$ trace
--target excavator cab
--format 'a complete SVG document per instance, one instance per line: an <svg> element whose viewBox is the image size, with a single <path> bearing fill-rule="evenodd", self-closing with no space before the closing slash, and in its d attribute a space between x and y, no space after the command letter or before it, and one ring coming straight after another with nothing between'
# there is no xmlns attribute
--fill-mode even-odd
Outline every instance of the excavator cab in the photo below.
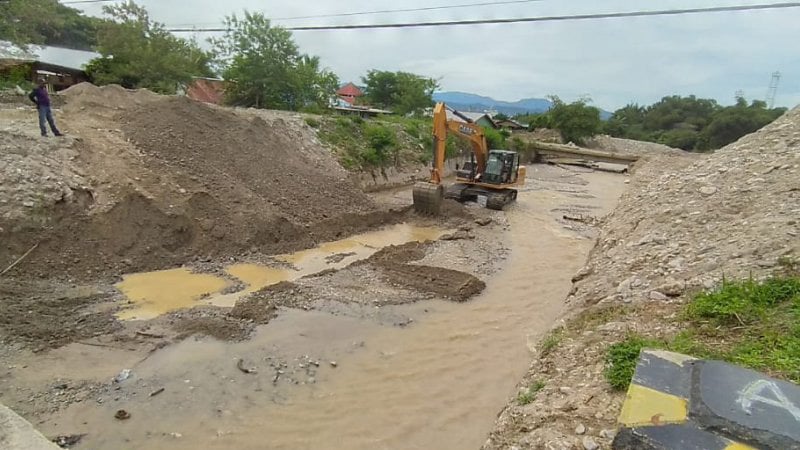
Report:
<svg viewBox="0 0 800 450"><path fill-rule="evenodd" d="M515 152L504 150L490 150L487 159L486 169L481 180L485 183L494 185L498 184L515 184L518 176L519 160L519 154Z"/></svg>

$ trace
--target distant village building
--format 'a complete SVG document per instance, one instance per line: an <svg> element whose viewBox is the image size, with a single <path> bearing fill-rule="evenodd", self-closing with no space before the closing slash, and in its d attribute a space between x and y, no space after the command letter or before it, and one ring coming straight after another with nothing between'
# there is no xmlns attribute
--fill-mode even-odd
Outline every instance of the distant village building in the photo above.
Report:
<svg viewBox="0 0 800 450"><path fill-rule="evenodd" d="M23 48L6 41L0 41L0 76L7 77L22 72L23 78L31 82L35 82L39 79L44 78L52 91L62 90L79 83L90 80L84 68L90 61L101 56L99 53L57 47L33 45Z"/></svg>
<svg viewBox="0 0 800 450"><path fill-rule="evenodd" d="M512 119L504 119L502 120L495 120L496 125L501 129L505 129L514 132L525 131L529 128L527 126L516 121Z"/></svg>
<svg viewBox="0 0 800 450"><path fill-rule="evenodd" d="M498 129L497 125L490 115L486 113L457 111L459 112L457 114L449 110L447 112L447 119L459 122L466 122L461 116L465 117L471 122L486 128Z"/></svg>
<svg viewBox="0 0 800 450"><path fill-rule="evenodd" d="M364 96L363 90L350 81L339 88L336 93L339 98L343 101L352 106L357 104L359 99Z"/></svg>

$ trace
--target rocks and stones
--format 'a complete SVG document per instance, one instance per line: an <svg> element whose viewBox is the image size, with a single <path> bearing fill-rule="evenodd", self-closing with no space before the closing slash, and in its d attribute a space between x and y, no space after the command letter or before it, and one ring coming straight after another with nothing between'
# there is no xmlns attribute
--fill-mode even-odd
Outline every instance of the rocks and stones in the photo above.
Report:
<svg viewBox="0 0 800 450"><path fill-rule="evenodd" d="M475 220L475 223L480 226L486 226L492 223L493 219L490 217L486 217L484 218L479 218Z"/></svg>
<svg viewBox="0 0 800 450"><path fill-rule="evenodd" d="M704 186L699 189L700 193L706 196L710 196L716 193L718 189L716 187L712 186Z"/></svg>
<svg viewBox="0 0 800 450"><path fill-rule="evenodd" d="M130 369L124 369L118 374L113 378L113 382L116 383L120 383L128 379L129 379L132 374L132 370Z"/></svg>
<svg viewBox="0 0 800 450"><path fill-rule="evenodd" d="M583 424L579 424L576 428L575 430L575 434L578 435L584 435L586 432L586 428Z"/></svg>
<svg viewBox="0 0 800 450"><path fill-rule="evenodd" d="M582 443L584 449L587 450L598 450L600 447L600 445L596 443L594 439L588 436L583 438Z"/></svg>

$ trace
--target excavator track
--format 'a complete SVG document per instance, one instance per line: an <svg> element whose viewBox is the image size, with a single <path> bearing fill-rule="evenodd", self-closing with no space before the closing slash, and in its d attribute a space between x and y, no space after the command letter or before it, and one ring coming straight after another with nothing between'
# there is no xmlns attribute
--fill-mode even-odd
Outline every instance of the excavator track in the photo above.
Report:
<svg viewBox="0 0 800 450"><path fill-rule="evenodd" d="M490 193L487 197L486 207L490 209L497 210L503 210L505 206L515 201L517 196L517 190L503 190L505 191L494 192Z"/></svg>
<svg viewBox="0 0 800 450"><path fill-rule="evenodd" d="M413 203L415 211L422 214L431 215L439 215L444 197L444 187L440 184L422 182L416 183L413 189Z"/></svg>

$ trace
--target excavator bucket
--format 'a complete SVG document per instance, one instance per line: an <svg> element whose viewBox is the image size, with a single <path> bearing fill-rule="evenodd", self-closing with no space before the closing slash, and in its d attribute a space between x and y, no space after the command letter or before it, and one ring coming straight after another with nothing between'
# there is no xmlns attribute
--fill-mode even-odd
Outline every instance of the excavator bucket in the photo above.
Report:
<svg viewBox="0 0 800 450"><path fill-rule="evenodd" d="M413 203L415 211L422 214L433 215L438 215L440 211L442 202L444 198L444 189L442 185L425 182L416 183L413 189Z"/></svg>

